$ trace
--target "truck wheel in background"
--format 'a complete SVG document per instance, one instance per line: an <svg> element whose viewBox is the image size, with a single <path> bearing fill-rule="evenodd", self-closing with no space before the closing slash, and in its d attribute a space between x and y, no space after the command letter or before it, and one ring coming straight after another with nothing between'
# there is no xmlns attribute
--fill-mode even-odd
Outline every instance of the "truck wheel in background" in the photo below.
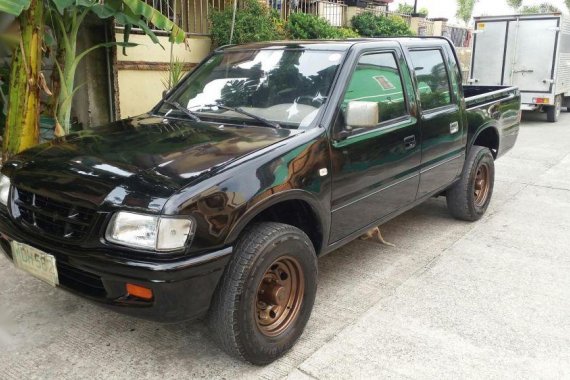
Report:
<svg viewBox="0 0 570 380"><path fill-rule="evenodd" d="M488 148L480 146L473 146L470 150L467 157L460 180L447 190L446 196L448 208L452 216L458 219L469 221L474 221L480 219L485 212L490 202L493 190L494 182L494 159L492 153Z"/></svg>
<svg viewBox="0 0 570 380"><path fill-rule="evenodd" d="M568 96L563 96L562 101L562 106L566 108L566 112L570 112L570 97Z"/></svg>
<svg viewBox="0 0 570 380"><path fill-rule="evenodd" d="M562 99L561 95L556 95L555 98L555 105L551 106L548 106L546 109L547 117L547 121L552 122L557 122L561 113Z"/></svg>
<svg viewBox="0 0 570 380"><path fill-rule="evenodd" d="M247 228L238 241L232 259L228 264L213 297L208 318L209 327L214 338L225 352L233 356L257 365L268 364L281 356L292 347L302 333L311 313L315 298L317 286L317 258L311 241L305 233L296 227L279 223L267 222L253 225Z"/></svg>

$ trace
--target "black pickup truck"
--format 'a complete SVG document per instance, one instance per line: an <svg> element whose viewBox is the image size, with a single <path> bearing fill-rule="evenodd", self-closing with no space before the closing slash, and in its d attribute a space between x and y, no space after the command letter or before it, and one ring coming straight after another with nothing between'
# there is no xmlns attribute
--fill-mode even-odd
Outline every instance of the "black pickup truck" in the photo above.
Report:
<svg viewBox="0 0 570 380"><path fill-rule="evenodd" d="M0 181L0 244L7 257L18 267L45 281L127 314L162 321L178 321L206 315L215 339L229 353L258 365L271 362L288 350L300 336L310 316L317 290L317 259L433 196L445 195L452 216L474 222L485 213L493 191L495 160L515 145L520 123L520 97L517 88L464 86L453 46L445 38L385 38L358 40L274 42L224 47L214 51L149 113L61 138L23 152L4 164Z"/></svg>

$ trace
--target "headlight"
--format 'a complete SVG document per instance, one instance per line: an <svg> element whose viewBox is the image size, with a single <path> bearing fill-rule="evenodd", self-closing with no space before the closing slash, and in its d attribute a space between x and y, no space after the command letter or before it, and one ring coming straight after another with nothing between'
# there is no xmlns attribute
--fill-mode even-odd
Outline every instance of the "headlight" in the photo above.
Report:
<svg viewBox="0 0 570 380"><path fill-rule="evenodd" d="M7 176L0 174L0 203L6 206L7 206L8 202L10 187L10 180Z"/></svg>
<svg viewBox="0 0 570 380"><path fill-rule="evenodd" d="M140 248L150 249L160 251L170 251L183 248L187 242L193 230L193 224L190 219L175 217L171 217L147 215L129 212L118 212L112 218L107 229L106 238L108 241L122 245Z"/></svg>

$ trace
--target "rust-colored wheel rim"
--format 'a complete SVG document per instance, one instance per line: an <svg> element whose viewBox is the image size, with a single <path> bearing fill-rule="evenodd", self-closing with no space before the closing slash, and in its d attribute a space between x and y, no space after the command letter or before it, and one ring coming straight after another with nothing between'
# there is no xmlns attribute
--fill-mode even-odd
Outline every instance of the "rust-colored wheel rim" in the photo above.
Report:
<svg viewBox="0 0 570 380"><path fill-rule="evenodd" d="M488 163L481 163L477 169L475 180L474 189L474 202L476 206L483 206L487 200L490 188L490 169Z"/></svg>
<svg viewBox="0 0 570 380"><path fill-rule="evenodd" d="M266 271L257 290L255 310L255 317L258 328L265 336L276 336L282 333L290 327L296 319L300 311L304 293L305 283L302 268L297 260L288 256L284 256L274 261Z"/></svg>

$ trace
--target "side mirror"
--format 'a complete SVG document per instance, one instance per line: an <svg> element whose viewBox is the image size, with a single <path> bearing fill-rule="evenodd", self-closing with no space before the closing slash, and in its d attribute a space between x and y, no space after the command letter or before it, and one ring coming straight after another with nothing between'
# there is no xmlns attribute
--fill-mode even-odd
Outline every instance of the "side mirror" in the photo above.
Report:
<svg viewBox="0 0 570 380"><path fill-rule="evenodd" d="M379 123L379 108L377 102L359 101L351 101L347 103L346 116L346 123L348 127L355 128L371 128L376 127Z"/></svg>

